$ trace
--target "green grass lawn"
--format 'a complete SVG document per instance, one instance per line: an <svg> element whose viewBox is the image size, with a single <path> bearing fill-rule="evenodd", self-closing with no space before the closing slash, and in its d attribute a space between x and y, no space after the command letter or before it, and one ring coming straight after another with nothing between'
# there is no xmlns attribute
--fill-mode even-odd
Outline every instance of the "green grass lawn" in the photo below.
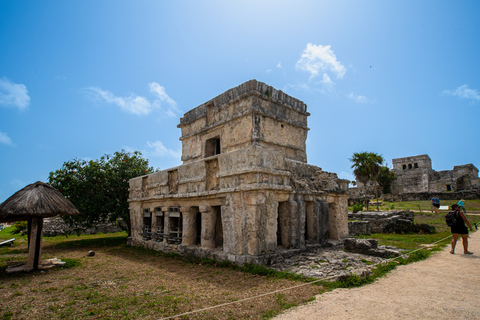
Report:
<svg viewBox="0 0 480 320"><path fill-rule="evenodd" d="M404 235L396 234L374 234L360 237L365 238L373 238L378 239L380 244L385 245L392 245L402 249L412 250L417 249L436 242L451 235L450 228L446 225L444 217L448 210L441 211L440 213L432 213L430 200L422 201L385 202L379 207L380 211L385 211L392 210L390 205L394 205L394 210L410 210L415 211L415 215L414 222L420 224L428 224L434 226L437 232L433 234L408 234ZM467 218L473 227L474 221L480 225L480 216L468 214L469 211L476 211L480 210L480 200L466 200L465 205L467 210ZM450 237L432 248L437 251L451 242ZM450 205L457 202L456 201L443 201L442 205ZM371 206L369 210L376 211L376 206Z"/></svg>
<svg viewBox="0 0 480 320"><path fill-rule="evenodd" d="M432 208L430 200L422 200L418 201L409 201L395 202L383 201L382 205L378 207L380 211L395 210L409 210L425 212L431 212L431 208ZM480 200L476 199L474 200L466 200L464 201L467 212L472 211L480 211ZM440 201L442 206L450 206L454 204L458 203L459 198L458 200L448 200ZM376 206L371 205L369 209L373 211L376 210ZM350 206L348 211L352 211L352 207ZM373 202L376 200L372 199L371 201ZM447 211L443 210L447 213ZM378 200L382 201L381 199Z"/></svg>

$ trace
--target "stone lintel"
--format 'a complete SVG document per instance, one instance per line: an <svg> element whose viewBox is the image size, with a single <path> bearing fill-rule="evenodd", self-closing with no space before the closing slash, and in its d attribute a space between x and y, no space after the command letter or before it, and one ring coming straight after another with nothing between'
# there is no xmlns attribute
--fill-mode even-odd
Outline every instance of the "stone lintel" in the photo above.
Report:
<svg viewBox="0 0 480 320"><path fill-rule="evenodd" d="M200 206L199 209L199 211L203 213L206 212L210 212L211 210L211 206Z"/></svg>

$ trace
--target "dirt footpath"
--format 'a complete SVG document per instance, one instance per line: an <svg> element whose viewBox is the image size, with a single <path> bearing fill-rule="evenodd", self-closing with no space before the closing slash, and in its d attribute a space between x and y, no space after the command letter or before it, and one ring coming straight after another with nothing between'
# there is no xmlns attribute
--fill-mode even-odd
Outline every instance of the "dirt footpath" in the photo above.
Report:
<svg viewBox="0 0 480 320"><path fill-rule="evenodd" d="M447 319L480 319L480 232L474 232L469 239L469 251L474 252L474 255L464 255L461 241L457 242L456 254L449 254L450 246L426 260L404 266L400 266L386 276L371 284L363 287L350 289L339 289L317 296L317 300L309 304L292 309L274 319L280 320L305 319Z"/></svg>

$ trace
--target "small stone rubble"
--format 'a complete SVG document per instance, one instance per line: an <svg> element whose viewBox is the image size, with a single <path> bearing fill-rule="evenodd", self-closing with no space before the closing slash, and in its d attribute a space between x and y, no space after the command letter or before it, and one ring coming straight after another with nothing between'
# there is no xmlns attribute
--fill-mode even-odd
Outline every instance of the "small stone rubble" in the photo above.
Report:
<svg viewBox="0 0 480 320"><path fill-rule="evenodd" d="M362 254L380 257L383 258L396 257L401 254L399 249L395 247L391 246L378 246L378 241L375 239L365 239L347 238L344 242L344 247L345 251Z"/></svg>
<svg viewBox="0 0 480 320"><path fill-rule="evenodd" d="M384 256L394 255L396 256L400 254L398 249L394 247L378 246L378 242L372 238L368 240L349 238L348 245L350 249L353 243L354 250L359 252L349 252L343 249L343 242L339 242L327 248L320 248L284 259L283 261L277 260L270 268L279 271L286 271L307 277L314 278L327 278L332 281L347 277L351 275L357 275L364 278L372 274L371 269L378 263L384 260Z"/></svg>

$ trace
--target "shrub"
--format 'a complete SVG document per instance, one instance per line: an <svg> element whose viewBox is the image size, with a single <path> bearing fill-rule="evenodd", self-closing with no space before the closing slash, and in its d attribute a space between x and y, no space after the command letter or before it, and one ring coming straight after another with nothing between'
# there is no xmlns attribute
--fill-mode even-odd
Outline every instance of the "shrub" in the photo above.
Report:
<svg viewBox="0 0 480 320"><path fill-rule="evenodd" d="M11 233L14 234L19 234L21 233L22 235L27 233L28 226L28 222L26 221L18 221L14 223L13 228L14 228Z"/></svg>
<svg viewBox="0 0 480 320"><path fill-rule="evenodd" d="M353 213L355 213L359 211L362 211L364 207L365 206L361 203L355 203L352 208Z"/></svg>

